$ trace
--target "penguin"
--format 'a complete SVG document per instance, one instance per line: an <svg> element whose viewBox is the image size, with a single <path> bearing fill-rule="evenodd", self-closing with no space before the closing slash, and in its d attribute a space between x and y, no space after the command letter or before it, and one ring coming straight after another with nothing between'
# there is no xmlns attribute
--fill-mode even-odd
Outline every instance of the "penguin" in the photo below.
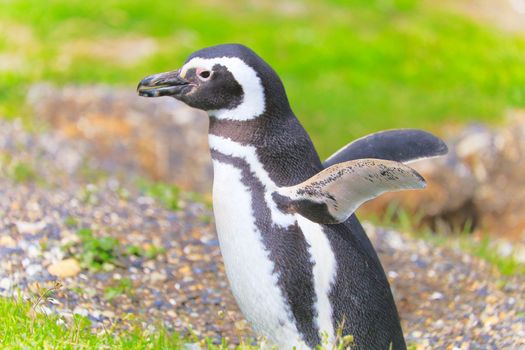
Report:
<svg viewBox="0 0 525 350"><path fill-rule="evenodd" d="M313 349L323 346L331 347L338 344L343 336L351 336L351 349L407 349L398 314L388 281L374 248L354 213L361 204L385 192L424 188L425 182L421 175L403 163L445 154L448 148L440 139L424 131L411 129L386 131L364 137L343 147L325 161L321 161L309 136L291 109L282 81L274 70L252 50L240 44L223 44L198 50L190 55L180 69L146 77L137 85L138 94L145 97L170 96L192 107L206 111L209 117L209 144L213 165L213 209L222 256L232 292L243 314L257 334L264 337L269 344L280 349Z"/></svg>

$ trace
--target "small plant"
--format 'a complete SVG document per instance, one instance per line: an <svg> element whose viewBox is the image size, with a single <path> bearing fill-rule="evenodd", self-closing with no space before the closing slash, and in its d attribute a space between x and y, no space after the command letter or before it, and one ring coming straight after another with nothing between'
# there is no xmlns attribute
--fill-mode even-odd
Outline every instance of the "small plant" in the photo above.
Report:
<svg viewBox="0 0 525 350"><path fill-rule="evenodd" d="M185 192L185 198L192 201L193 202L198 202L203 204L206 208L211 209L212 207L212 199L210 195L205 195L200 193L194 192Z"/></svg>
<svg viewBox="0 0 525 350"><path fill-rule="evenodd" d="M73 286L75 287L70 287L69 290L79 295L81 295L85 293L85 289L79 286Z"/></svg>
<svg viewBox="0 0 525 350"><path fill-rule="evenodd" d="M140 247L136 245L130 245L126 248L126 252L128 255L141 256L143 255L143 249Z"/></svg>
<svg viewBox="0 0 525 350"><path fill-rule="evenodd" d="M83 160L83 161L79 169L79 172L82 177L83 178L88 182L95 183L99 183L104 180L108 178L108 174L104 171L96 168L96 167L91 166L87 160Z"/></svg>
<svg viewBox="0 0 525 350"><path fill-rule="evenodd" d="M330 341L329 337L327 333L322 334L321 344L317 346L317 350L323 350L327 349L336 350L344 350L351 349L354 342L354 338L353 335L343 335L343 330L345 322L344 318L337 328L334 341Z"/></svg>
<svg viewBox="0 0 525 350"><path fill-rule="evenodd" d="M67 227L72 228L77 227L79 224L78 220L74 217L72 216L68 216L64 221L64 223Z"/></svg>
<svg viewBox="0 0 525 350"><path fill-rule="evenodd" d="M38 180L37 173L31 164L27 163L17 160L13 160L12 156L8 154L0 153L0 170L4 171L6 176L18 183L22 183L34 181Z"/></svg>
<svg viewBox="0 0 525 350"><path fill-rule="evenodd" d="M12 158L11 154L0 151L0 169L2 169L7 168L10 163L12 159Z"/></svg>
<svg viewBox="0 0 525 350"><path fill-rule="evenodd" d="M123 187L119 187L116 191L117 194L120 199L124 200L128 200L130 197L130 193L127 189Z"/></svg>
<svg viewBox="0 0 525 350"><path fill-rule="evenodd" d="M168 209L176 211L180 209L180 195L181 191L177 186L160 182L151 182L143 179L138 182L138 186L143 193L148 196L157 200Z"/></svg>
<svg viewBox="0 0 525 350"><path fill-rule="evenodd" d="M63 286L60 282L55 282L52 286L48 288L42 287L37 283L35 287L36 290L33 293L31 299L31 311L32 309L31 315L35 315L40 311L42 311L42 307L47 303L52 300L53 295Z"/></svg>
<svg viewBox="0 0 525 350"><path fill-rule="evenodd" d="M204 215L199 215L199 217L198 218L201 223L207 225L211 223L212 217L210 215L202 214Z"/></svg>
<svg viewBox="0 0 525 350"><path fill-rule="evenodd" d="M79 242L70 242L63 246L62 249L78 259L82 268L87 268L93 271L107 270L111 270L116 266L122 266L121 257L133 255L139 257L149 260L155 259L165 252L165 248L160 246L153 245L149 245L144 248L134 245L123 246L115 237L107 236L97 237L90 228L81 228L76 231L79 238Z"/></svg>
<svg viewBox="0 0 525 350"><path fill-rule="evenodd" d="M43 237L43 238L39 240L39 243L41 251L46 251L49 247L49 242L47 237Z"/></svg>
<svg viewBox="0 0 525 350"><path fill-rule="evenodd" d="M80 196L80 200L85 204L92 204L92 205L97 203L97 195L96 197L97 188L94 184L89 184L81 191Z"/></svg>
<svg viewBox="0 0 525 350"><path fill-rule="evenodd" d="M19 183L33 181L37 178L37 174L36 172L31 165L24 163L20 162L15 164L12 168L11 172L11 176L13 180Z"/></svg>
<svg viewBox="0 0 525 350"><path fill-rule="evenodd" d="M142 256L143 256L147 259L151 260L155 259L160 255L166 252L166 250L164 247L153 245L149 245L144 251Z"/></svg>
<svg viewBox="0 0 525 350"><path fill-rule="evenodd" d="M155 259L155 258L164 253L165 253L166 249L163 247L154 245L150 245L145 248L145 249L140 247L136 245L130 245L126 247L126 252L128 255L132 255L145 258L151 260Z"/></svg>
<svg viewBox="0 0 525 350"><path fill-rule="evenodd" d="M82 228L77 231L81 241L80 263L82 267L86 267L92 270L110 269L116 264L119 247L119 241L115 238L106 236L104 237L95 237L91 229L87 228Z"/></svg>
<svg viewBox="0 0 525 350"><path fill-rule="evenodd" d="M133 292L133 285L131 279L127 278L122 278L113 286L107 287L104 294L104 298L109 301L111 301L115 298L119 296L124 294L132 296Z"/></svg>

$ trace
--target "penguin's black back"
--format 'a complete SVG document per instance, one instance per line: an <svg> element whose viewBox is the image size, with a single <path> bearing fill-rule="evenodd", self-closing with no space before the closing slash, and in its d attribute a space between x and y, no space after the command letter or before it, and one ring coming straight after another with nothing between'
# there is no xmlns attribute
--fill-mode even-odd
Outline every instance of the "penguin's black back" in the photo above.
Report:
<svg viewBox="0 0 525 350"><path fill-rule="evenodd" d="M349 334L353 336L356 344L351 349L390 349L390 342L393 350L406 348L405 343L396 308L388 281L375 251L365 232L356 216L352 215L345 223L334 225L323 225L325 231L335 255L338 266L338 274L330 294L334 320L338 322L343 322L343 334Z"/></svg>
<svg viewBox="0 0 525 350"><path fill-rule="evenodd" d="M334 225L321 225L329 241L337 263L337 274L329 296L333 311L333 325L335 330L342 325L344 335L351 335L355 338L352 349L386 349L399 350L406 349L398 315L389 284L376 252L356 216L352 215L346 222ZM279 186L290 186L300 183L323 170L323 166L315 149L307 133L291 111L288 116L273 117L272 110L266 110L268 114L250 121L227 121L210 118L210 133L230 139L241 144L255 146L258 157L271 179ZM285 294L292 309L298 328L302 330L308 345L313 346L321 339L315 334L312 315L316 296L313 292L312 267L304 238L300 228L296 227L287 235L276 231L267 221L259 228L266 234L264 239L280 277L280 285L286 290ZM268 217L256 203L260 203L261 199L253 198L254 208L260 217Z"/></svg>

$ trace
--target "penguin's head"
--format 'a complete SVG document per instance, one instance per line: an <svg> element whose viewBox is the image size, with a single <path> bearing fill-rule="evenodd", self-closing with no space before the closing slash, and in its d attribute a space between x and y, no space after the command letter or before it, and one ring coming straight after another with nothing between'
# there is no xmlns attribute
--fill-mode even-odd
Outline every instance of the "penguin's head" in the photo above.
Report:
<svg viewBox="0 0 525 350"><path fill-rule="evenodd" d="M266 114L279 115L290 110L285 91L281 81L275 71L254 52L245 46L237 44L224 44L203 49L191 54L180 69L164 73L155 74L142 79L137 88L139 95L147 97L171 96L187 104L192 107L204 110L210 115L219 119L240 120L248 120L257 118Z"/></svg>

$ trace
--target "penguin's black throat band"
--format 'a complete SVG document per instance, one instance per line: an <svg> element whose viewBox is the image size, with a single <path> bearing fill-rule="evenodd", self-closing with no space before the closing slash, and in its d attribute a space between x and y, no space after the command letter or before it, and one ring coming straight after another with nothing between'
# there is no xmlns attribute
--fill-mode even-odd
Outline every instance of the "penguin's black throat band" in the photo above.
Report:
<svg viewBox="0 0 525 350"><path fill-rule="evenodd" d="M140 81L137 87L137 90L140 96L149 97L169 96L178 97L187 93L191 90L193 84L186 80L180 76L180 70L156 74L147 77Z"/></svg>

